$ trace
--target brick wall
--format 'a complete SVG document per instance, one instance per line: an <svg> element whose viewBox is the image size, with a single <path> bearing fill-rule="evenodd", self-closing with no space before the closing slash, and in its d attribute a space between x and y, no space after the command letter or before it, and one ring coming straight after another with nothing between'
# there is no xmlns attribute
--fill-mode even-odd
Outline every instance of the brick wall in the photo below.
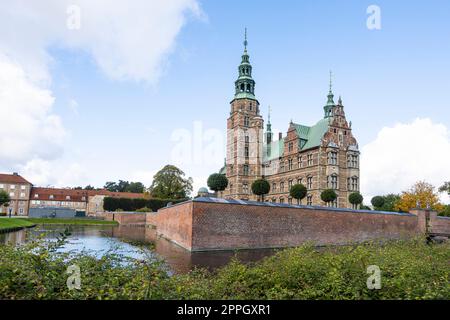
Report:
<svg viewBox="0 0 450 320"><path fill-rule="evenodd" d="M410 214L402 214L313 207L277 206L249 202L245 204L240 204L236 201L227 203L219 203L225 200L203 200L204 198L187 202L147 214L147 224L155 226L157 233L192 251L211 250L283 247L296 246L306 242L312 242L318 245L335 244L341 244L372 239L394 239L414 236L420 233L417 216Z"/></svg>
<svg viewBox="0 0 450 320"><path fill-rule="evenodd" d="M98 217L104 218L106 220L112 221L112 220L116 221L121 225L145 225L146 223L146 213L123 212L103 212L99 213L96 213L95 216Z"/></svg>

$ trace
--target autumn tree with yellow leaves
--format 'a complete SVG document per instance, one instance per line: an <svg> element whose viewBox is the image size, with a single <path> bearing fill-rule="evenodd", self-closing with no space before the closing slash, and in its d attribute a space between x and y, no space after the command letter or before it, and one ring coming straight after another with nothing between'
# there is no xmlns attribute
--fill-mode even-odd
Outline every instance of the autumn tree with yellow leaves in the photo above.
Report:
<svg viewBox="0 0 450 320"><path fill-rule="evenodd" d="M407 191L402 192L400 200L396 203L395 208L396 211L409 212L411 209L419 207L425 209L429 205L430 209L439 212L443 211L445 208L445 206L439 202L439 196L437 192L435 192L435 187L429 183L422 181L418 181L412 188Z"/></svg>

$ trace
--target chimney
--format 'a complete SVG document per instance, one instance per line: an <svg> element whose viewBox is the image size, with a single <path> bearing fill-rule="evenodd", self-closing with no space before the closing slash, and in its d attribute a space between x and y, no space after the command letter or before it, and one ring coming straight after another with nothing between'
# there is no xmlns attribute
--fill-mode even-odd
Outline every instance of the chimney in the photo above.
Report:
<svg viewBox="0 0 450 320"><path fill-rule="evenodd" d="M279 140L283 139L282 138L282 132L279 132Z"/></svg>
<svg viewBox="0 0 450 320"><path fill-rule="evenodd" d="M13 172L14 177L15 176L16 176L20 175L16 172Z"/></svg>

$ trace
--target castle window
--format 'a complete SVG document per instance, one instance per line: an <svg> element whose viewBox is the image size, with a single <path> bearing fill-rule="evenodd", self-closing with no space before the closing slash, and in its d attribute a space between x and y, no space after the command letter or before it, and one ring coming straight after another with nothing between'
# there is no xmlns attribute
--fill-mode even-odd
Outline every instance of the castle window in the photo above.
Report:
<svg viewBox="0 0 450 320"><path fill-rule="evenodd" d="M349 191L359 191L359 178L355 176L355 177L348 178L348 186L347 186Z"/></svg>
<svg viewBox="0 0 450 320"><path fill-rule="evenodd" d="M336 208L338 207L338 198L336 198L332 203L331 201L330 206Z"/></svg>
<svg viewBox="0 0 450 320"><path fill-rule="evenodd" d="M293 185L293 180L289 180L288 182L288 186L289 190L290 191Z"/></svg>
<svg viewBox="0 0 450 320"><path fill-rule="evenodd" d="M243 175L249 175L249 166L248 165L244 165L243 168Z"/></svg>
<svg viewBox="0 0 450 320"><path fill-rule="evenodd" d="M280 161L280 172L284 172L284 161Z"/></svg>
<svg viewBox="0 0 450 320"><path fill-rule="evenodd" d="M307 189L312 189L313 179L312 177L308 177L307 180Z"/></svg>
<svg viewBox="0 0 450 320"><path fill-rule="evenodd" d="M303 166L302 161L302 156L298 156L297 161L298 159L298 168L301 168Z"/></svg>
<svg viewBox="0 0 450 320"><path fill-rule="evenodd" d="M284 202L284 198L280 198L280 204L283 204Z"/></svg>
<svg viewBox="0 0 450 320"><path fill-rule="evenodd" d="M246 116L244 118L244 126L248 127L250 123L249 118L250 117Z"/></svg>
<svg viewBox="0 0 450 320"><path fill-rule="evenodd" d="M354 154L349 154L347 157L347 166L350 168L358 168L358 157L359 159L358 155Z"/></svg>
<svg viewBox="0 0 450 320"><path fill-rule="evenodd" d="M245 143L247 143L248 145L249 141L249 136L247 135L245 135L244 139Z"/></svg>
<svg viewBox="0 0 450 320"><path fill-rule="evenodd" d="M284 192L284 182L280 182L280 192Z"/></svg>
<svg viewBox="0 0 450 320"><path fill-rule="evenodd" d="M272 202L275 203L276 203L276 198L272 198Z"/></svg>
<svg viewBox="0 0 450 320"><path fill-rule="evenodd" d="M253 109L252 103L250 103L249 106L249 110L252 111Z"/></svg>
<svg viewBox="0 0 450 320"><path fill-rule="evenodd" d="M312 166L313 164L313 154L308 154L307 159L308 166Z"/></svg>
<svg viewBox="0 0 450 320"><path fill-rule="evenodd" d="M244 154L245 158L247 158L248 160L249 156L249 147L247 144L244 149Z"/></svg>
<svg viewBox="0 0 450 320"><path fill-rule="evenodd" d="M275 193L277 189L277 186L275 182L273 183L272 184L272 192Z"/></svg>
<svg viewBox="0 0 450 320"><path fill-rule="evenodd" d="M248 194L249 192L248 185L249 184L245 183L243 185L243 192L244 194Z"/></svg>
<svg viewBox="0 0 450 320"><path fill-rule="evenodd" d="M328 164L331 165L337 165L338 161L337 162L338 153L333 151L328 153Z"/></svg>
<svg viewBox="0 0 450 320"><path fill-rule="evenodd" d="M288 151L291 152L293 151L293 142L289 142L288 147Z"/></svg>
<svg viewBox="0 0 450 320"><path fill-rule="evenodd" d="M250 84L247 84L247 91L250 92Z"/></svg>
<svg viewBox="0 0 450 320"><path fill-rule="evenodd" d="M338 189L338 176L334 174L335 175L327 176L327 184L328 188L335 189L335 190Z"/></svg>
<svg viewBox="0 0 450 320"><path fill-rule="evenodd" d="M307 204L308 206L312 206L312 202L313 196L312 195L308 195L307 198Z"/></svg>
<svg viewBox="0 0 450 320"><path fill-rule="evenodd" d="M297 184L302 184L302 179L300 178L297 179Z"/></svg>
<svg viewBox="0 0 450 320"><path fill-rule="evenodd" d="M290 196L288 199L288 204L291 205L292 205L292 199Z"/></svg>
<svg viewBox="0 0 450 320"><path fill-rule="evenodd" d="M243 84L241 84L240 89L242 93L245 89L245 85Z"/></svg>
<svg viewBox="0 0 450 320"><path fill-rule="evenodd" d="M290 159L288 161L288 166L289 170L292 170L293 168L293 161L294 160Z"/></svg>

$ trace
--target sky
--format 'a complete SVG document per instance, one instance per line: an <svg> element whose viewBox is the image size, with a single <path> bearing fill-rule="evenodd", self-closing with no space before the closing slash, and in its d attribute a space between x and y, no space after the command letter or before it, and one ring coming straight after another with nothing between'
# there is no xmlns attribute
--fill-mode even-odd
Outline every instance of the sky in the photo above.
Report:
<svg viewBox="0 0 450 320"><path fill-rule="evenodd" d="M329 70L333 70L333 91L336 97L340 95L361 151L361 190L367 202L373 195L405 191L417 180L425 180L437 186L450 179L450 58L450 2L446 0L425 1L303 0L266 1L138 0L119 1L105 0L50 0L32 1L0 0L0 172L18 172L37 186L103 186L106 181L125 180L141 181L149 187L155 173L166 164L175 164L194 180L194 191L205 185L208 175L219 170L225 158L226 124L243 47L244 28L248 29L248 50L256 84L255 92L265 119L270 104L272 128L285 134L290 120L310 126L322 118L329 82Z"/></svg>

